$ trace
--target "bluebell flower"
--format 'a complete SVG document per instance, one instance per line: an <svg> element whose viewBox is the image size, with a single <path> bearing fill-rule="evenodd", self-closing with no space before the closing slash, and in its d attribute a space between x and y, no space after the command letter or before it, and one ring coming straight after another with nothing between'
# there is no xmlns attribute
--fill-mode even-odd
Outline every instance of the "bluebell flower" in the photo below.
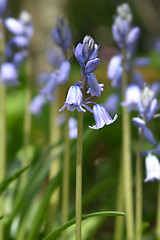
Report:
<svg viewBox="0 0 160 240"><path fill-rule="evenodd" d="M76 119L72 117L70 117L68 122L69 132L69 138L72 139L76 139L78 134L78 123Z"/></svg>
<svg viewBox="0 0 160 240"><path fill-rule="evenodd" d="M140 129L140 130L144 128L146 126L146 122L142 119L138 117L135 117L131 120L133 120L134 125Z"/></svg>
<svg viewBox="0 0 160 240"><path fill-rule="evenodd" d="M141 89L143 89L145 85L145 81L142 75L138 72L134 71L133 76L133 82L131 82L135 85L136 85Z"/></svg>
<svg viewBox="0 0 160 240"><path fill-rule="evenodd" d="M58 83L58 81L57 77L55 73L49 75L49 79L47 81L45 85L40 91L40 93L46 96L46 97L49 101L53 101L54 98L53 95L54 92L57 87Z"/></svg>
<svg viewBox="0 0 160 240"><path fill-rule="evenodd" d="M94 120L95 118L96 125L92 126L93 127L89 126L92 129L99 129L103 127L105 125L109 125L113 123L117 118L118 117L117 114L115 115L113 119L111 118L109 114L104 107L100 104L95 104L93 108Z"/></svg>
<svg viewBox="0 0 160 240"><path fill-rule="evenodd" d="M155 145L158 143L156 141L151 130L147 127L145 127L143 133L143 138L149 142L150 144Z"/></svg>
<svg viewBox="0 0 160 240"><path fill-rule="evenodd" d="M13 64L18 68L22 62L26 59L27 59L27 58L29 54L27 50L23 50L23 51L18 52L14 54L13 59Z"/></svg>
<svg viewBox="0 0 160 240"><path fill-rule="evenodd" d="M114 114L118 112L118 108L119 102L120 99L118 94L114 93L115 94L111 94L106 100L103 105L104 105L104 106L108 111L109 112L112 114Z"/></svg>
<svg viewBox="0 0 160 240"><path fill-rule="evenodd" d="M0 72L0 76L2 83L6 86L10 86L19 85L19 83L17 79L18 79L18 75L16 67L14 66L15 65L9 62L5 62L1 65Z"/></svg>
<svg viewBox="0 0 160 240"><path fill-rule="evenodd" d="M4 15L7 5L7 0L0 0L0 17Z"/></svg>
<svg viewBox="0 0 160 240"><path fill-rule="evenodd" d="M145 178L144 182L152 181L155 180L155 179L159 181L160 179L160 164L158 159L155 155L149 154L146 158L145 162L146 168L146 180Z"/></svg>
<svg viewBox="0 0 160 240"><path fill-rule="evenodd" d="M6 28L12 33L16 35L21 35L25 33L25 28L23 23L19 20L17 20L13 18L7 18L4 22Z"/></svg>
<svg viewBox="0 0 160 240"><path fill-rule="evenodd" d="M142 67L146 66L150 64L150 59L146 57L138 57L140 58L136 58L133 63L134 66Z"/></svg>
<svg viewBox="0 0 160 240"><path fill-rule="evenodd" d="M103 90L103 88L104 84L99 84L94 74L92 73L88 74L86 76L86 84L88 85L88 89L87 93L90 93L92 97L93 96L97 96L100 97L101 93Z"/></svg>
<svg viewBox="0 0 160 240"><path fill-rule="evenodd" d="M139 37L140 35L140 31L139 27L133 27L135 28L131 29L126 38L126 46L132 45L135 44L135 43Z"/></svg>
<svg viewBox="0 0 160 240"><path fill-rule="evenodd" d="M71 31L69 27L68 26L67 20L61 17L59 17L58 19L57 17L56 24L55 28L53 28L52 33L52 37L55 43L59 46L66 51L68 48L70 44L71 40Z"/></svg>
<svg viewBox="0 0 160 240"><path fill-rule="evenodd" d="M78 85L74 85L69 88L65 103L64 106L58 111L62 111L66 106L67 108L67 110L72 112L76 109L79 112L83 111L84 113L86 110L82 108L82 92L79 86Z"/></svg>
<svg viewBox="0 0 160 240"><path fill-rule="evenodd" d="M96 70L97 67L100 61L99 58L94 58L96 59L90 60L88 61L84 69L85 74L87 74L91 73Z"/></svg>
<svg viewBox="0 0 160 240"><path fill-rule="evenodd" d="M32 37L34 32L34 30L32 22L32 18L30 14L26 11L22 11L19 17L19 20L23 23L24 27L24 34L27 38L29 41Z"/></svg>
<svg viewBox="0 0 160 240"><path fill-rule="evenodd" d="M42 94L38 95L34 98L30 104L29 109L29 110L33 115L37 115L37 116L41 114L42 110L42 108L46 102L46 100L44 96L45 95L40 95Z"/></svg>
<svg viewBox="0 0 160 240"><path fill-rule="evenodd" d="M155 82L150 85L150 89L154 92L154 96L157 97L158 97L158 96L160 92L160 82L158 81Z"/></svg>
<svg viewBox="0 0 160 240"><path fill-rule="evenodd" d="M63 61L61 64L59 69L55 72L57 76L58 82L58 84L62 84L66 83L66 82L68 79L70 72L70 62L66 60L67 61Z"/></svg>
<svg viewBox="0 0 160 240"><path fill-rule="evenodd" d="M25 48L29 46L29 43L27 37L23 36L17 36L19 35L12 37L9 42L10 45L14 47L21 48Z"/></svg>
<svg viewBox="0 0 160 240"><path fill-rule="evenodd" d="M137 86L132 84L126 88L126 92L125 101L121 103L122 106L126 106L128 111L130 112L130 111L134 110L138 110L138 104L140 100L141 93L141 89Z"/></svg>
<svg viewBox="0 0 160 240"><path fill-rule="evenodd" d="M64 55L61 50L60 48L56 48L54 49L49 49L47 53L47 59L50 65L54 68L59 68L63 61L65 61L65 59Z"/></svg>
<svg viewBox="0 0 160 240"><path fill-rule="evenodd" d="M123 71L123 69L121 65L122 61L122 57L121 55L117 55L117 56L112 57L109 63L107 73L107 78L112 80L112 84L111 82L112 87L116 87L114 88L120 87L121 83L121 79Z"/></svg>

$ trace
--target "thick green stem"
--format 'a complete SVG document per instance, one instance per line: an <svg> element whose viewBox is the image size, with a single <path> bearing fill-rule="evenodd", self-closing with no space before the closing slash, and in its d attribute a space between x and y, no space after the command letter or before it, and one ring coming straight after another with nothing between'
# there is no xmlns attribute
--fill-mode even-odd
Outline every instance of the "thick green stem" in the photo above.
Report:
<svg viewBox="0 0 160 240"><path fill-rule="evenodd" d="M83 112L79 112L78 115L78 130L77 147L76 164L76 240L81 240L81 226L82 208L82 141L83 123Z"/></svg>
<svg viewBox="0 0 160 240"><path fill-rule="evenodd" d="M69 181L70 163L70 146L69 129L68 125L69 119L69 115L70 115L69 111L66 111L66 115L65 132L65 146L64 159L63 176L62 193L62 224L65 224L68 220L69 202ZM67 239L66 231L63 231L62 235L62 239L65 240Z"/></svg>
<svg viewBox="0 0 160 240"><path fill-rule="evenodd" d="M156 228L157 240L160 240L160 180L158 183L158 199L157 214L157 224Z"/></svg>
<svg viewBox="0 0 160 240"><path fill-rule="evenodd" d="M138 148L137 150L136 167L136 216L135 235L135 239L137 240L141 240L142 236L142 203L142 177L141 160L141 156L140 156L142 144L143 138L143 130L142 130L139 136Z"/></svg>
<svg viewBox="0 0 160 240"><path fill-rule="evenodd" d="M124 193L123 188L124 190L123 185L124 185L123 182L123 161L121 161L121 165L119 171L118 187L117 200L117 211L123 212L124 210ZM124 218L120 217L116 217L115 220L114 238L114 240L121 240L123 239L124 225Z"/></svg>
<svg viewBox="0 0 160 240"><path fill-rule="evenodd" d="M133 206L132 187L132 183L131 164L131 155L130 142L131 138L130 133L130 121L129 114L125 106L123 106L122 109L122 152L124 180L124 199L125 203L126 219L126 226L127 240L134 240L134 229L133 210ZM126 55L125 50L124 48L122 52L123 58L123 67L122 86L122 101L125 101L125 95L127 84L127 80L126 61Z"/></svg>

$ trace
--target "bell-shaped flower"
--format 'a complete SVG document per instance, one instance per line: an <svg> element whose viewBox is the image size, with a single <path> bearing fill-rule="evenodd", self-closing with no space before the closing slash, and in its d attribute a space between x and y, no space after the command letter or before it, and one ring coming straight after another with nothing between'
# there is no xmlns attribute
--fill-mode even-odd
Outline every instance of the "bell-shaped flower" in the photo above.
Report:
<svg viewBox="0 0 160 240"><path fill-rule="evenodd" d="M57 73L58 84L61 84L66 83L67 80L69 76L70 72L70 62L68 61L64 61L60 66L60 67L56 73Z"/></svg>
<svg viewBox="0 0 160 240"><path fill-rule="evenodd" d="M19 83L17 79L18 77L18 75L16 67L14 66L15 65L9 62L6 62L2 64L0 70L0 77L2 81L2 83L6 86L20 85L19 84Z"/></svg>
<svg viewBox="0 0 160 240"><path fill-rule="evenodd" d="M82 67L86 66L85 65L85 61L82 54L82 50L83 44L79 43L78 44L75 49L74 52L74 54L77 60Z"/></svg>
<svg viewBox="0 0 160 240"><path fill-rule="evenodd" d="M128 111L137 110L138 108L138 104L140 100L141 93L141 89L137 86L132 84L133 85L128 86L126 90L125 102L122 102L121 104L122 106L126 106L128 110Z"/></svg>
<svg viewBox="0 0 160 240"><path fill-rule="evenodd" d="M17 20L13 18L7 18L4 23L7 29L12 33L16 35L21 35L25 33L25 28L23 23L19 20Z"/></svg>
<svg viewBox="0 0 160 240"><path fill-rule="evenodd" d="M139 57L141 58L136 58L138 59L134 60L133 65L138 67L142 67L146 66L150 64L150 59L146 57Z"/></svg>
<svg viewBox="0 0 160 240"><path fill-rule="evenodd" d="M153 135L151 130L149 128L145 127L143 131L143 135L144 139L148 141L150 144L154 145L158 144L157 143Z"/></svg>
<svg viewBox="0 0 160 240"><path fill-rule="evenodd" d="M150 85L150 89L154 92L154 96L157 97L159 95L160 91L160 82L158 81L155 82Z"/></svg>
<svg viewBox="0 0 160 240"><path fill-rule="evenodd" d="M69 120L68 124L69 130L69 138L72 139L76 139L77 138L78 130L78 124L76 119L72 117L70 117Z"/></svg>
<svg viewBox="0 0 160 240"><path fill-rule="evenodd" d="M112 79L116 76L118 69L121 65L122 61L122 57L121 55L117 55L117 56L112 57L110 61L108 66L107 75L108 79Z"/></svg>
<svg viewBox="0 0 160 240"><path fill-rule="evenodd" d="M140 89L143 89L145 85L145 81L142 75L138 72L134 71L133 76L133 84L138 86Z"/></svg>
<svg viewBox="0 0 160 240"><path fill-rule="evenodd" d="M100 97L101 93L103 90L103 88L104 84L99 84L94 74L92 73L88 74L86 76L86 81L88 88L87 94L88 93L92 94L90 95L92 96L96 96Z"/></svg>
<svg viewBox="0 0 160 240"><path fill-rule="evenodd" d="M9 42L11 46L19 48L24 48L28 47L29 43L28 39L26 38L28 37L22 36L15 36L11 38Z"/></svg>
<svg viewBox="0 0 160 240"><path fill-rule="evenodd" d="M140 129L142 129L146 126L146 122L142 119L138 117L135 117L131 120L133 120L134 125Z"/></svg>
<svg viewBox="0 0 160 240"><path fill-rule="evenodd" d="M52 37L55 43L59 46L65 51L68 49L71 39L71 31L69 27L68 28L68 24L67 20L61 17L59 17L58 19L57 17L56 24L55 28L53 28L52 33Z"/></svg>
<svg viewBox="0 0 160 240"><path fill-rule="evenodd" d="M13 62L16 67L18 68L23 61L27 58L29 53L27 52L29 51L24 50L19 52L18 52L14 54L13 58Z"/></svg>
<svg viewBox="0 0 160 240"><path fill-rule="evenodd" d="M136 42L140 35L140 31L139 27L134 27L129 33L126 39L126 44L127 46L130 45L134 44Z"/></svg>
<svg viewBox="0 0 160 240"><path fill-rule="evenodd" d="M96 70L97 67L100 61L100 59L99 58L95 58L95 59L88 61L84 69L85 74L87 74L91 73Z"/></svg>
<svg viewBox="0 0 160 240"><path fill-rule="evenodd" d="M158 100L155 98L151 101L151 103L147 110L146 111L145 115L146 121L150 121L154 116L158 110L159 108Z"/></svg>
<svg viewBox="0 0 160 240"><path fill-rule="evenodd" d="M3 16L3 15L5 12L7 5L7 0L0 0L0 17Z"/></svg>
<svg viewBox="0 0 160 240"><path fill-rule="evenodd" d="M93 127L89 126L92 129L99 129L103 127L105 125L109 125L113 123L117 118L118 117L117 114L115 115L113 119L111 118L109 114L104 107L100 104L95 104L93 108L94 120L95 118L96 125L92 126Z"/></svg>
<svg viewBox="0 0 160 240"><path fill-rule="evenodd" d="M57 87L58 83L56 74L52 73L54 74L50 74L49 77L49 78L42 90L39 92L42 94L46 96L46 97L49 101L53 101L53 94L55 90Z"/></svg>
<svg viewBox="0 0 160 240"><path fill-rule="evenodd" d="M108 111L109 112L112 114L114 114L118 112L119 99L120 101L118 94L114 93L116 94L111 94L106 100L104 104L104 106Z"/></svg>
<svg viewBox="0 0 160 240"><path fill-rule="evenodd" d="M76 109L79 112L83 111L84 113L86 110L82 108L82 92L79 86L78 85L74 85L69 88L65 103L63 107L59 110L61 112L66 106L67 108L67 110L72 112Z"/></svg>
<svg viewBox="0 0 160 240"><path fill-rule="evenodd" d="M46 102L46 100L44 96L40 94L34 98L30 104L29 109L30 113L34 114L32 115L37 115L37 116L41 114L42 110L43 107Z"/></svg>
<svg viewBox="0 0 160 240"><path fill-rule="evenodd" d="M145 161L146 169L146 180L145 178L144 182L152 181L156 179L159 180L160 180L160 164L158 158L154 155L150 154L146 157Z"/></svg>

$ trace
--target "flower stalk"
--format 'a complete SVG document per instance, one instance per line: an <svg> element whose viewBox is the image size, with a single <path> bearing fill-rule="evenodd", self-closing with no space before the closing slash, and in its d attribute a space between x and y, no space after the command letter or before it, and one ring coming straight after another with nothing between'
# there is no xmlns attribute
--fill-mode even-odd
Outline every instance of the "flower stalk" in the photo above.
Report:
<svg viewBox="0 0 160 240"><path fill-rule="evenodd" d="M6 91L5 86L2 85L2 82L0 85L0 164L1 162L0 171L0 183L3 179L4 180L6 168L6 113L5 109L6 97ZM0 24L0 31L3 37L1 39L0 49L1 57L2 61L3 61L5 57L4 58L5 40L4 38L5 34L3 26L3 20ZM0 216L3 216L4 212L4 198L2 194L0 197ZM0 239L4 240L4 234L3 221L0 221ZM1 65L2 63L1 61Z"/></svg>
<svg viewBox="0 0 160 240"><path fill-rule="evenodd" d="M77 146L76 164L76 240L81 240L81 227L82 209L82 141L83 123L83 112L81 111L82 112L78 112L78 129Z"/></svg>
<svg viewBox="0 0 160 240"><path fill-rule="evenodd" d="M70 161L70 146L69 129L68 123L69 121L69 117L70 115L68 111L66 111L66 115L65 130L65 146L64 159L63 176L62 193L62 224L65 224L68 220L69 202L69 185ZM62 239L65 240L67 239L67 235L66 231L63 231L62 235Z"/></svg>
<svg viewBox="0 0 160 240"><path fill-rule="evenodd" d="M137 152L136 165L136 216L135 235L135 239L137 240L141 240L142 236L141 228L142 224L142 177L141 160L141 156L140 156L142 144L143 138L143 129L142 129L140 134L139 135L139 139Z"/></svg>
<svg viewBox="0 0 160 240"><path fill-rule="evenodd" d="M158 199L157 214L157 223L156 230L157 240L160 240L160 180L158 183Z"/></svg>
<svg viewBox="0 0 160 240"><path fill-rule="evenodd" d="M124 199L125 203L126 219L127 236L127 240L134 240L134 231L133 212L133 204L132 189L132 185L131 178L132 180L131 171L131 159L130 140L131 139L130 132L130 123L129 114L126 107L124 105L122 108L122 155L123 163L124 183ZM126 52L124 47L122 50L123 61L122 64L123 69L122 82L122 101L125 101L125 95L127 84L127 80L126 61Z"/></svg>

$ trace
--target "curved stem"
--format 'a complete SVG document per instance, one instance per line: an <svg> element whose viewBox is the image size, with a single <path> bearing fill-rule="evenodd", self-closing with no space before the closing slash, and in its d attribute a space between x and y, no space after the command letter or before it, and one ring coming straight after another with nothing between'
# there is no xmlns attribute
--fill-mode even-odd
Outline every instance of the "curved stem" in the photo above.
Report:
<svg viewBox="0 0 160 240"><path fill-rule="evenodd" d="M130 123L129 114L125 106L123 106L122 109L122 155L123 163L124 183L124 199L125 203L126 219L127 240L134 240L134 229L133 210L133 205L132 188L132 184L131 165L131 159L130 140L131 139L130 132ZM125 95L127 84L127 80L126 61L126 54L125 49L122 50L123 60L123 67L122 86L122 101L125 101Z"/></svg>
<svg viewBox="0 0 160 240"><path fill-rule="evenodd" d="M64 159L63 176L62 193L62 224L65 224L68 220L69 201L69 181L70 163L70 146L69 129L68 125L70 113L67 111L66 110L66 115L65 132L65 146ZM62 239L65 240L67 239L66 231L63 231L62 235Z"/></svg>
<svg viewBox="0 0 160 240"><path fill-rule="evenodd" d="M82 209L82 140L83 122L83 112L79 112L78 115L78 130L77 147L77 152L76 159L77 157L76 166L76 240L81 240L81 227Z"/></svg>
<svg viewBox="0 0 160 240"><path fill-rule="evenodd" d="M139 136L138 148L137 150L136 167L136 221L135 232L135 236L136 240L141 240L142 236L142 231L141 233L142 225L142 177L141 160L141 156L140 156L142 144L143 138L143 130L142 130Z"/></svg>

